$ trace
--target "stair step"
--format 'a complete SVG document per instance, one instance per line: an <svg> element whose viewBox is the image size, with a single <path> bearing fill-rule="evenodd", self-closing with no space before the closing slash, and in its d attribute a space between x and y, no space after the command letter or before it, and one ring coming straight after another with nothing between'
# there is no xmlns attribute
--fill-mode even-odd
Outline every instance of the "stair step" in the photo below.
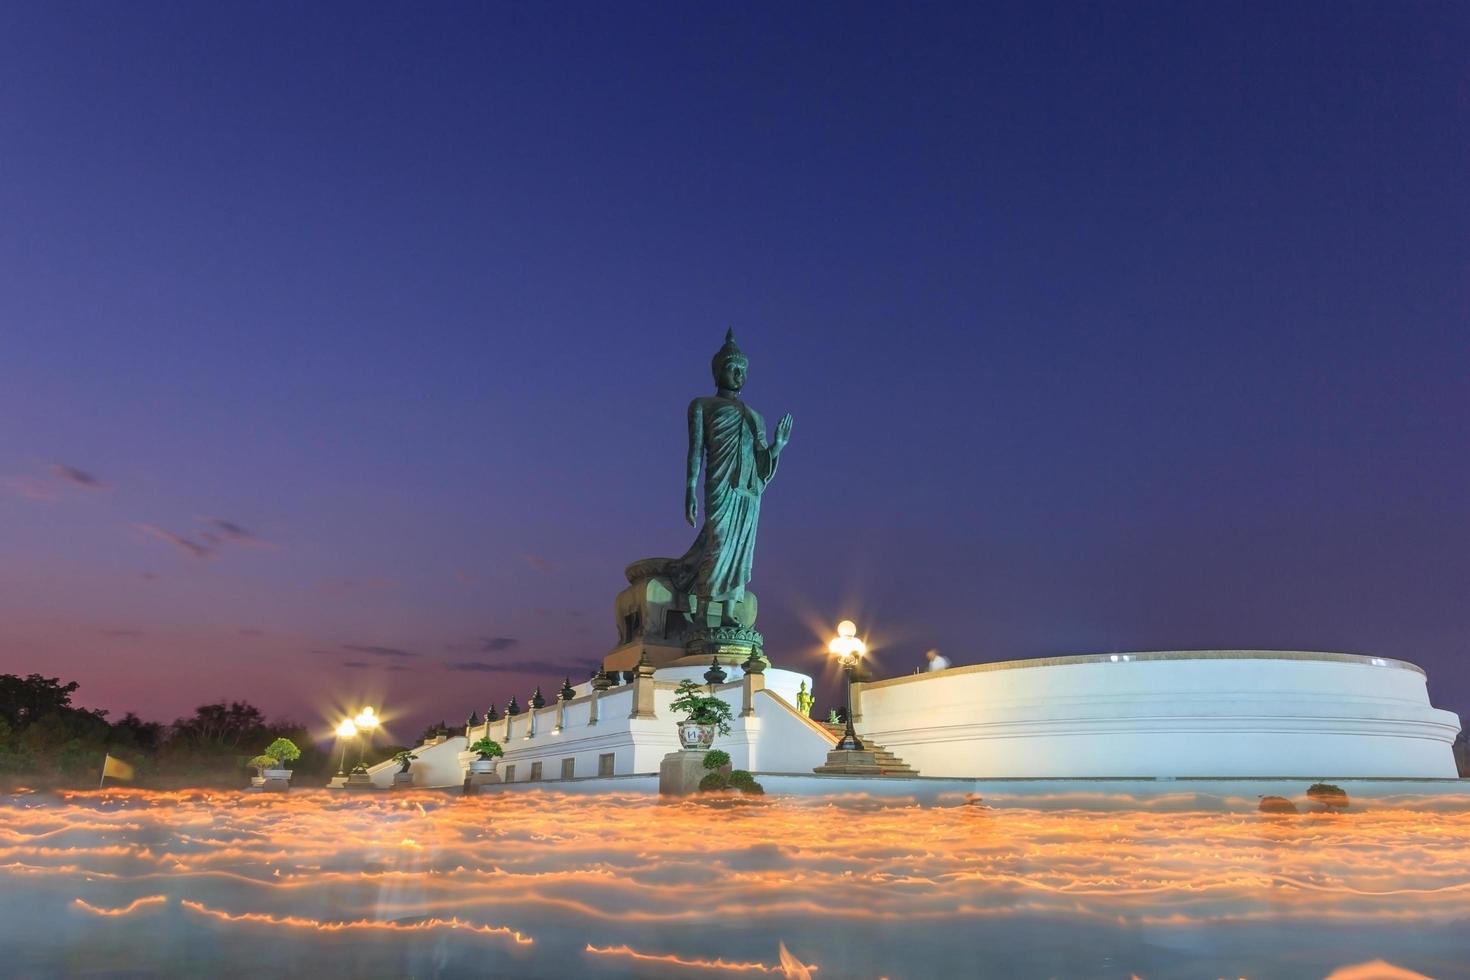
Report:
<svg viewBox="0 0 1470 980"><path fill-rule="evenodd" d="M875 761L883 772L883 775L918 775L917 770L910 766L894 753L877 744L864 740L866 749L873 752ZM840 737L845 733L845 725L840 723L823 722L818 722L827 730L834 735Z"/></svg>

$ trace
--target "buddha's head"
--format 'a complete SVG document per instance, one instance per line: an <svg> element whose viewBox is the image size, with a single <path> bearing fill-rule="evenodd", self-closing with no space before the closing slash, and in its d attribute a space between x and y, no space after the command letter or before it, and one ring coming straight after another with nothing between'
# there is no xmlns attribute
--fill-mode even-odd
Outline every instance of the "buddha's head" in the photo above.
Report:
<svg viewBox="0 0 1470 980"><path fill-rule="evenodd" d="M724 344L712 359L712 372L718 388L738 393L743 387L748 367L748 359L737 345L731 328L727 332Z"/></svg>

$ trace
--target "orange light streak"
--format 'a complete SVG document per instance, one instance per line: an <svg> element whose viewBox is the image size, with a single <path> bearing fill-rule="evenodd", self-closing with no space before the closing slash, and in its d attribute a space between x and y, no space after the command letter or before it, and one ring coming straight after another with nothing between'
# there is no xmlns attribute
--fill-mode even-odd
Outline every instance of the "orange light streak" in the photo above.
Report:
<svg viewBox="0 0 1470 980"><path fill-rule="evenodd" d="M167 897L162 895L153 895L139 898L122 907L109 909L93 905L80 898L73 899L73 904L77 907L97 915L113 917L131 914L141 908L156 905L161 905L167 901Z"/></svg>
<svg viewBox="0 0 1470 980"><path fill-rule="evenodd" d="M544 955L554 933L564 955L606 959L605 969L626 970L641 957L679 969L799 976L794 965L751 961L748 935L788 937L832 971L850 972L850 945L864 937L893 945L909 926L965 936L967 924L1008 930L1010 920L1036 919L1130 932L1276 923L1343 926L1406 936L1470 919L1470 797L1449 794L1284 818L1264 818L1244 799L1235 810L1201 809L1187 794L1149 800L1078 793L1023 807L931 806L858 796L805 800L772 798L755 807L724 808L631 794L563 794L550 790L467 797L425 791L364 796L302 791L277 796L121 789L0 801L0 896L46 896L96 918L141 914L176 900L191 919L295 934L432 935L496 936ZM873 960L869 975L913 976L912 950L901 959ZM1404 947L1385 946L1372 952L1403 963Z"/></svg>
<svg viewBox="0 0 1470 980"><path fill-rule="evenodd" d="M365 919L332 922L297 916L280 916L264 913L232 913L209 907L193 900L181 900L181 907L205 916L232 923L249 923L296 928L330 933L363 930L394 932L418 932L445 929L462 930L482 935L506 937L519 945L532 945L534 939L508 927L476 924L455 918L433 918L411 923Z"/></svg>
<svg viewBox="0 0 1470 980"><path fill-rule="evenodd" d="M684 967L732 972L750 972L792 975L784 964L770 965L759 962L733 962L720 959L711 960L681 957L671 954L657 954L640 952L626 945L611 947L598 947L588 943L584 951L597 955L628 957L640 961L664 963ZM781 948L784 962L789 956L783 944ZM807 971L813 971L818 968L812 964L802 967Z"/></svg>

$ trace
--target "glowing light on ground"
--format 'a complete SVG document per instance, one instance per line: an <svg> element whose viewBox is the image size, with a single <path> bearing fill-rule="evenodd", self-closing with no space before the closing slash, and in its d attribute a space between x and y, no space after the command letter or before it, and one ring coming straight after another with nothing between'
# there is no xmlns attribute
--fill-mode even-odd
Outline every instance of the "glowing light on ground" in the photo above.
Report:
<svg viewBox="0 0 1470 980"><path fill-rule="evenodd" d="M858 978L972 975L978 949L1023 976L1031 955L1040 973L1270 976L1281 934L1333 936L1315 975L1383 958L1405 975L1453 976L1470 958L1470 935L1456 939L1470 914L1470 799L1445 799L1276 819L1251 812L1209 812L1153 802L1084 800L1087 806L989 809L967 802L933 808L880 800L774 800L743 806L661 802L651 797L513 792L471 798L424 792L392 795L108 792L0 799L0 944L36 973L61 950L47 935L66 936L106 963L148 972L207 949L251 957L262 973L319 970L380 976L433 973L440 965L522 976L692 976L701 973ZM1045 959L1060 934L1072 945L1063 960ZM1210 958L1170 950L1204 942Z"/></svg>

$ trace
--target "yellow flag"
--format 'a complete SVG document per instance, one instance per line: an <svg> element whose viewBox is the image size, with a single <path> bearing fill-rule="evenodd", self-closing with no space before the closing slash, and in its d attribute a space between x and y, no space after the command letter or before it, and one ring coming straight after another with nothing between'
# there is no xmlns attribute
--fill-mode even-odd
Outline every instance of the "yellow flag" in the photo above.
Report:
<svg viewBox="0 0 1470 980"><path fill-rule="evenodd" d="M102 778L110 777L119 779L130 780L134 775L134 767L130 764L112 757L108 753L105 757Z"/></svg>

